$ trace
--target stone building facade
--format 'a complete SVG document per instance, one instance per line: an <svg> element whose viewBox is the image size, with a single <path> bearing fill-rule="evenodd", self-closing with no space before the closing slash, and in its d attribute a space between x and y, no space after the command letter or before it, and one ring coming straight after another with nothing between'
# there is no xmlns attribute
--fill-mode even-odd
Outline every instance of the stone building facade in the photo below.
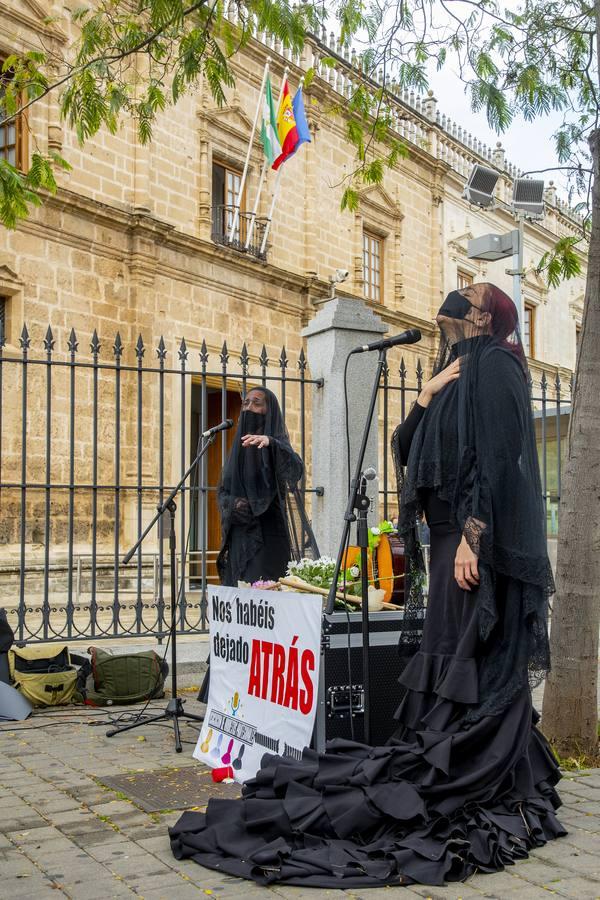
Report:
<svg viewBox="0 0 600 900"><path fill-rule="evenodd" d="M240 352L247 346L250 372L259 372L263 344L270 359L278 359L283 345L294 367L302 348L301 332L330 295L329 274L347 268L350 277L337 291L340 297L362 298L394 333L413 326L422 329L423 341L403 354L412 384L418 358L426 371L434 351L433 317L445 293L469 278L494 280L510 292L512 283L503 263L479 263L467 259L467 240L488 231L504 232L515 226L507 206L516 169L504 160L502 148L484 148L438 112L434 97L397 96L395 129L410 153L385 175L383 184L362 190L357 212L340 211L344 183L356 163L346 138L343 101L353 86L354 59L321 39L310 40L300 57L287 58L267 35L259 34L234 59L235 84L223 108L217 108L203 85L158 119L152 143L142 147L130 121L114 136L102 131L82 148L59 117L55 93L34 105L21 123L19 151L25 166L33 147L58 150L72 163L72 172L59 174L60 190L13 232L0 232L0 297L5 332L4 360L22 358L24 322L28 355L43 362L49 349L43 343L50 323L55 357L94 361L90 344L95 330L101 347L99 360L121 361L119 449L124 463L115 474L114 373L99 373L97 472L93 474L89 440L93 430L92 381L76 372L77 421L74 436L70 432L71 370L54 371L51 389L52 458L49 465L45 444L48 386L44 364L29 372L26 464L23 470L23 373L17 364L3 363L2 481L32 481L70 484L70 440L75 448L75 478L83 482L136 484L136 342L141 334L148 362L164 337L167 367L181 368L181 340L185 340L187 370L201 371L201 353L208 352L211 370L219 370L223 341L228 342L230 375L241 374ZM287 66L292 92L311 66L318 72L304 95L312 139L285 165L266 257L224 245L226 206L235 201L267 55L276 89ZM577 327L581 321L585 276L550 290L535 272L536 263L560 236L577 233L580 223L548 188L545 220L525 225L525 274L522 285L529 315L529 348L534 375L543 366L567 383L575 363ZM33 0L0 0L0 57L44 42L62 53L74 36L57 2L55 22L47 23L48 8ZM192 444L193 390L181 402L174 374L166 388L163 438L167 483ZM476 161L499 169L498 207L486 212L470 207L461 196L466 176ZM144 450L142 483L158 483L157 379L143 393ZM17 488L6 488L2 501L0 539L8 555L19 558L22 498ZM44 553L43 517L46 500L44 491L30 492L25 541L34 557ZM69 537L69 490L53 494L53 548L64 548ZM262 162L262 147L255 136L241 213L252 209ZM114 529L114 502L109 488L96 497L102 540L109 543ZM75 547L87 547L90 533L91 496L72 515ZM135 533L135 509L126 503L120 511L123 542ZM261 222L268 215L275 174L270 173L257 210ZM293 438L299 434L299 411L289 402L288 424ZM337 64L321 69L320 58L333 55ZM400 353L390 357L390 366L399 366ZM226 387L239 394L239 379ZM144 519L153 504L144 499ZM113 347L118 331L123 349ZM68 343L73 328L77 346Z"/></svg>

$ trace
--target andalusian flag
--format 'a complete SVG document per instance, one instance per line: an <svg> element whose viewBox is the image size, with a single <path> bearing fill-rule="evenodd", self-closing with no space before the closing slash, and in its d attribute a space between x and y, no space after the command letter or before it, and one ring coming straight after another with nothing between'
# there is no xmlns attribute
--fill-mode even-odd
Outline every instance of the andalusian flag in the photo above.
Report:
<svg viewBox="0 0 600 900"><path fill-rule="evenodd" d="M277 116L277 127L281 149L280 155L275 159L272 168L277 170L281 164L293 155L303 142L310 142L310 134L305 114L301 87L296 93L292 101L290 94L288 82L286 78L283 88Z"/></svg>
<svg viewBox="0 0 600 900"><path fill-rule="evenodd" d="M279 138L277 128L277 119L273 100L271 82L267 76L263 104L261 130L261 138L264 150L265 156L269 166L272 167L276 159L281 155L282 149Z"/></svg>

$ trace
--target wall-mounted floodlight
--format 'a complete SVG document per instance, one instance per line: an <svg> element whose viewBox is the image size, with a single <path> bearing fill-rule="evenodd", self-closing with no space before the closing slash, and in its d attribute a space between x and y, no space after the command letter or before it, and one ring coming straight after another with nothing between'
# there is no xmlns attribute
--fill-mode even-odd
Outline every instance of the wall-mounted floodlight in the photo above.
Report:
<svg viewBox="0 0 600 900"><path fill-rule="evenodd" d="M516 178L513 183L512 207L514 212L533 219L540 219L544 217L544 180L524 178Z"/></svg>
<svg viewBox="0 0 600 900"><path fill-rule="evenodd" d="M470 174L462 195L468 202L479 206L483 208L491 208L494 204L494 192L499 176L497 171L481 165L475 164Z"/></svg>

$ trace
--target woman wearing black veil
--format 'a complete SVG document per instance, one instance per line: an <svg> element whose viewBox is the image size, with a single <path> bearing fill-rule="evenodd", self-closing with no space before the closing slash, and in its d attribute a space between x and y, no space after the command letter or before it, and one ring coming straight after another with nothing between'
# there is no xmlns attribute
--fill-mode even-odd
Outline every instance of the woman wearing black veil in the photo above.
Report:
<svg viewBox="0 0 600 900"><path fill-rule="evenodd" d="M554 813L561 803L554 788L559 778L557 763L536 724L529 688L548 670L547 607L553 584L545 546L542 501L532 416L516 309L509 297L493 285L482 284L449 293L436 318L443 337L434 376L425 386L407 420L395 430L392 443L401 492L399 524L415 586L423 563L415 524L424 513L431 533L430 584L422 644L399 678L407 691L396 714L398 729L385 747L372 747L340 739L329 742L323 755L306 749L301 762L267 754L256 777L245 784L240 801L210 801L205 814L186 812L170 832L174 855L188 857L202 865L260 882L348 888L464 880L476 872L492 872L527 856L529 850L565 833ZM407 613L422 600L407 598Z"/></svg>
<svg viewBox="0 0 600 900"><path fill-rule="evenodd" d="M239 580L251 583L260 580L276 580L284 576L292 555L287 516L287 498L289 490L293 491L303 474L303 462L292 448L277 398L270 390L261 387L250 390L244 399L233 444L222 474L217 494L222 528L222 547L216 564L222 585L237 586Z"/></svg>
<svg viewBox="0 0 600 900"><path fill-rule="evenodd" d="M221 585L237 587L239 582L276 581L286 574L288 562L309 553L315 555L316 546L297 487L304 470L302 461L292 448L281 410L275 395L268 388L260 387L249 391L242 403L242 408L232 446L221 475L217 491L217 498L221 520L222 546L216 562ZM198 696L201 702L208 702L210 683L210 659Z"/></svg>

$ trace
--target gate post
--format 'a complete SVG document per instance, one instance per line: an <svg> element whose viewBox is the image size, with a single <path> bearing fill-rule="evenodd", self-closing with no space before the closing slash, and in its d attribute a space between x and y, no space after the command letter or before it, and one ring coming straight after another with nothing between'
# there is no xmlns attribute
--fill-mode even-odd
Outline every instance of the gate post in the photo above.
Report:
<svg viewBox="0 0 600 900"><path fill-rule="evenodd" d="M347 483L347 459L344 402L344 368L347 355L356 346L380 339L388 327L362 300L334 297L326 302L301 334L307 339L307 355L312 379L323 379L323 387L313 387L312 406L312 485L324 487L324 495L312 498L312 525L321 554L335 557L341 536L348 494ZM352 474L356 462L376 370L377 353L367 352L353 356L348 367L348 382L350 449L350 470ZM365 468L371 466L379 473L378 436L378 403L371 429L365 457ZM369 514L370 524L378 522L378 478L368 484L372 504Z"/></svg>

